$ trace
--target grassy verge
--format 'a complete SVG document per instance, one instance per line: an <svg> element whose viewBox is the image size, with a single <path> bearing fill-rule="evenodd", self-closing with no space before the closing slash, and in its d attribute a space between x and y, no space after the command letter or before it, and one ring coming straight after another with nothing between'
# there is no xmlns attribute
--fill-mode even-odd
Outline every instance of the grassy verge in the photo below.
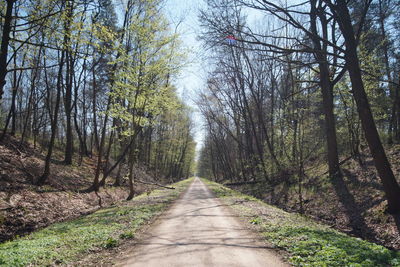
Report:
<svg viewBox="0 0 400 267"><path fill-rule="evenodd" d="M382 246L349 236L298 214L288 213L275 207L269 205L255 198L245 195L216 183L203 179L203 180L216 195L226 204L231 206L235 212L244 217L251 218L249 222L256 226L262 233L268 242L272 243L277 248L284 250L289 254L288 261L295 266L388 266L400 266L400 252L392 251Z"/></svg>
<svg viewBox="0 0 400 267"><path fill-rule="evenodd" d="M192 178L174 184L175 190L170 190L166 189L153 191L150 195L143 194L122 205L100 210L90 215L82 217L76 220L58 223L24 237L0 244L0 266L25 266L29 265L42 266L57 264L68 264L78 259L85 253L95 250L115 247L125 239L133 238L137 230L145 223L166 209L172 201L176 199L187 187L192 182Z"/></svg>

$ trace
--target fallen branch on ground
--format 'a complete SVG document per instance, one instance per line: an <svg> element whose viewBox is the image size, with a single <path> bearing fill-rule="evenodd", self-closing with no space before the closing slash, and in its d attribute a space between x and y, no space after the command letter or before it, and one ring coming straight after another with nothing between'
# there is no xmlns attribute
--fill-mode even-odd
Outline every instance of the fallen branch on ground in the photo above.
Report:
<svg viewBox="0 0 400 267"><path fill-rule="evenodd" d="M175 189L174 187L170 187L162 185L157 183L145 182L140 180L136 180L136 182L149 185L153 185L168 189Z"/></svg>
<svg viewBox="0 0 400 267"><path fill-rule="evenodd" d="M247 181L243 182L239 182L231 183L224 184L224 186L235 186L247 184L255 184L260 182L262 181Z"/></svg>
<svg viewBox="0 0 400 267"><path fill-rule="evenodd" d="M353 158L353 156L350 156L345 159L339 162L339 165L343 165L345 163L349 160ZM325 175L329 173L329 170L327 170L327 171L320 175L321 176Z"/></svg>

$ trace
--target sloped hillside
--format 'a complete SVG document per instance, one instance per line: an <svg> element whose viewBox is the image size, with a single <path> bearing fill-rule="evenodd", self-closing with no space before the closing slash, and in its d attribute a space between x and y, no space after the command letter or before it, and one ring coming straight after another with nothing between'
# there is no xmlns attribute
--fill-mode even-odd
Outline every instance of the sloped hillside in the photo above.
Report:
<svg viewBox="0 0 400 267"><path fill-rule="evenodd" d="M302 188L303 208L305 214L313 218L332 226L337 229L348 234L366 239L393 249L400 249L399 223L396 223L395 218L385 212L386 202L380 181L368 151L361 155L361 160L349 159L341 166L344 176L343 180L331 181L326 175L327 165L313 162ZM261 182L254 184L231 185L230 187L252 195L269 203L288 211L301 212L298 190L298 186L295 181L291 184L283 183L271 189ZM396 177L400 176L400 146L395 146L387 150Z"/></svg>
<svg viewBox="0 0 400 267"><path fill-rule="evenodd" d="M19 235L23 235L56 222L72 219L95 211L100 208L100 201L103 208L127 198L128 191L124 185L118 187L112 186L113 178L109 178L106 186L100 190L99 194L91 193L79 193L79 190L87 188L91 185L95 166L94 158L83 158L81 164L75 163L68 167L61 162L62 157L60 151L55 151L59 154L52 163L52 174L45 186L35 186L34 182L43 170L44 158L41 148L35 148L29 143L20 144L15 138L7 136L5 141L0 146L0 241L4 241ZM138 194L147 190L152 186L137 184L135 189ZM143 171L138 170L139 176L144 180L152 179Z"/></svg>

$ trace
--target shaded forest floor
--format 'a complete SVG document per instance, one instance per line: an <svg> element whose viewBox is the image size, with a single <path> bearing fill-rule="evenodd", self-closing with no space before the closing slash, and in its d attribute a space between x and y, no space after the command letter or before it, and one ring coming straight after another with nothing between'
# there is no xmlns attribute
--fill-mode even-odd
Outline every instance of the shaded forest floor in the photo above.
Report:
<svg viewBox="0 0 400 267"><path fill-rule="evenodd" d="M310 166L303 183L302 193L304 214L350 235L362 238L395 250L400 250L400 240L399 229L393 217L385 212L386 202L380 181L371 158L366 152L361 157L361 161L352 159L348 160L341 166L344 176L343 180L331 181L326 174L327 166L315 162ZM300 212L301 208L297 181L293 181L271 188L262 183L247 185L230 186L231 188L256 197L287 211ZM392 168L397 178L400 174L400 146L395 146L387 150L388 156L392 164Z"/></svg>
<svg viewBox="0 0 400 267"><path fill-rule="evenodd" d="M45 149L35 148L31 144L26 142L21 145L17 138L7 136L0 146L0 242L22 235L26 234L54 223L76 218L86 214L92 213L100 208L99 201L100 196L102 207L108 207L124 200L128 194L126 186L116 187L111 185L114 181L112 177L108 178L106 186L100 190L99 197L94 193L81 193L77 191L90 187L93 178L95 165L95 158L83 158L81 165L75 162L70 166L64 165L62 161L62 151L56 149L51 168L51 174L46 184L40 187L32 184L43 172ZM137 184L135 189L138 194L149 190L151 186ZM140 177L145 181L149 177Z"/></svg>

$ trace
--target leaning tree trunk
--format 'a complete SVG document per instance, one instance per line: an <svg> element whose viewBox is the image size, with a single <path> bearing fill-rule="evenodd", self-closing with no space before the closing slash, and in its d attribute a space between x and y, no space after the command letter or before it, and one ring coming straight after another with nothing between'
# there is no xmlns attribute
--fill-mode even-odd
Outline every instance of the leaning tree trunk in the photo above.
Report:
<svg viewBox="0 0 400 267"><path fill-rule="evenodd" d="M0 102L1 102L4 92L4 87L6 83L7 67L8 48L9 46L11 27L13 6L15 2L15 0L7 0L6 15L5 13L4 20L2 36L2 39L0 51Z"/></svg>
<svg viewBox="0 0 400 267"><path fill-rule="evenodd" d="M338 17L340 28L344 38L346 47L345 58L351 80L353 95L356 102L357 108L364 132L366 140L368 144L377 170L382 183L388 202L388 212L391 213L396 214L400 213L400 188L398 183L395 178L378 133L373 117L364 87L357 51L357 45L352 24L350 17L348 8L345 0L338 0L336 5L333 8Z"/></svg>

